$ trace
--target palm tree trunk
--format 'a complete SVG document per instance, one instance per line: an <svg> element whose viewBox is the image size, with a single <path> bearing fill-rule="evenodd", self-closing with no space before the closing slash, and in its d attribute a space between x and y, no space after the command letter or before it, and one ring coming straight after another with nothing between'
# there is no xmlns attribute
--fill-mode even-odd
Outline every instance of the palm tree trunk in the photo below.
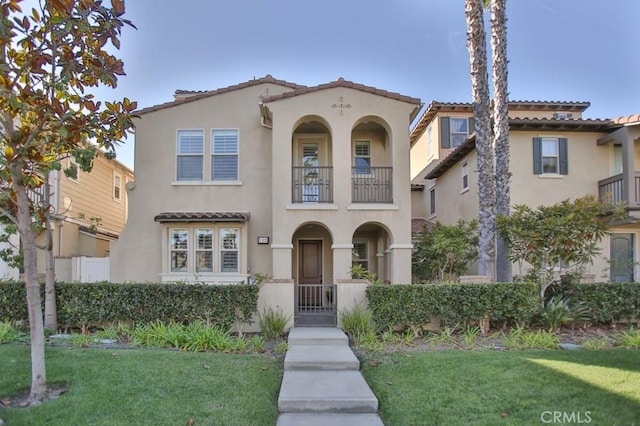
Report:
<svg viewBox="0 0 640 426"><path fill-rule="evenodd" d="M487 66L486 38L484 26L483 8L484 4L483 0L465 0L465 12L467 28L467 46L470 58L473 109L475 121L475 140L477 156L479 211L478 274L493 277L495 236L495 185L493 147L491 141L491 134L490 111Z"/></svg>
<svg viewBox="0 0 640 426"><path fill-rule="evenodd" d="M506 24L506 0L491 0L491 35L492 57L492 74L494 91L493 127L494 135L495 163L496 215L508 216L510 212L510 161L508 104L509 100L508 91L507 29ZM498 234L496 244L496 280L500 282L512 282L512 264L509 258L508 249L502 239Z"/></svg>

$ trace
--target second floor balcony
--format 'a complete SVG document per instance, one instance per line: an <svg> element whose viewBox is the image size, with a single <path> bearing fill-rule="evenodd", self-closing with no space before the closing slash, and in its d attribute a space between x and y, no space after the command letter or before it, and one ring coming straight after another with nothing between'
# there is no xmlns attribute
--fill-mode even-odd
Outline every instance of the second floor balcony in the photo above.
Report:
<svg viewBox="0 0 640 426"><path fill-rule="evenodd" d="M293 166L292 171L292 203L334 203L334 184L333 167L327 166ZM388 204L393 203L393 192L392 187L393 167L368 167L359 166L352 168L351 177L351 203L377 203ZM347 189L346 183L341 187Z"/></svg>
<svg viewBox="0 0 640 426"><path fill-rule="evenodd" d="M640 209L640 172L636 171L632 175L631 182L624 179L624 174L618 174L602 180L598 181L598 189L599 199L604 202L617 203L624 203L630 209Z"/></svg>

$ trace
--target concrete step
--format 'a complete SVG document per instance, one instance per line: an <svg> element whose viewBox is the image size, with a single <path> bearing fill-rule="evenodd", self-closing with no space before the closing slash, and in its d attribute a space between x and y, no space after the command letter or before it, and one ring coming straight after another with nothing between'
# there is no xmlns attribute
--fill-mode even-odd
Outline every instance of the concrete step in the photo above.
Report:
<svg viewBox="0 0 640 426"><path fill-rule="evenodd" d="M378 413L378 401L359 371L292 371L284 372L278 403L280 413L322 412L333 413Z"/></svg>
<svg viewBox="0 0 640 426"><path fill-rule="evenodd" d="M348 339L345 333L340 328L326 327L294 327L289 331L288 340L289 347L300 345L306 346L313 345L348 345Z"/></svg>
<svg viewBox="0 0 640 426"><path fill-rule="evenodd" d="M355 414L351 413L282 413L278 418L276 426L366 426L383 426L383 422L377 414L369 413L359 413Z"/></svg>
<svg viewBox="0 0 640 426"><path fill-rule="evenodd" d="M284 363L284 370L359 370L360 365L359 361L349 347L345 345L321 345L296 345L289 348L286 353Z"/></svg>

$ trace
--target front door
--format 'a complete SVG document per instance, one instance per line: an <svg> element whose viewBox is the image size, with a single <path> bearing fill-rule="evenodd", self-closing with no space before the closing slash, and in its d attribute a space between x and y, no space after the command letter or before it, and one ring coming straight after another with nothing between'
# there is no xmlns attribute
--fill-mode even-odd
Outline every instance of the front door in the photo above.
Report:
<svg viewBox="0 0 640 426"><path fill-rule="evenodd" d="M299 307L306 308L322 306L322 240L300 240L299 247L298 298Z"/></svg>
<svg viewBox="0 0 640 426"><path fill-rule="evenodd" d="M611 242L610 261L610 280L613 282L634 282L635 259L634 252L634 235L630 233L613 233L610 238Z"/></svg>

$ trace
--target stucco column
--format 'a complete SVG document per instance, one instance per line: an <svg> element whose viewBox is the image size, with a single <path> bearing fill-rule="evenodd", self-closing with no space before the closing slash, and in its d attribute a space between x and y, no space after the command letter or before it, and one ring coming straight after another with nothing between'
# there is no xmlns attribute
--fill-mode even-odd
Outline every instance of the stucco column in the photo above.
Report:
<svg viewBox="0 0 640 426"><path fill-rule="evenodd" d="M292 258L293 244L288 243L286 244L274 244L271 245L272 253L272 263L273 278L278 279L292 279Z"/></svg>
<svg viewBox="0 0 640 426"><path fill-rule="evenodd" d="M391 252L390 257L391 264L390 268L391 274L390 280L392 284L411 284L411 260L413 244L392 244L390 247Z"/></svg>
<svg viewBox="0 0 640 426"><path fill-rule="evenodd" d="M344 244L334 244L331 246L333 255L333 283L337 283L338 280L351 279L350 271L351 267L353 244L349 243Z"/></svg>

